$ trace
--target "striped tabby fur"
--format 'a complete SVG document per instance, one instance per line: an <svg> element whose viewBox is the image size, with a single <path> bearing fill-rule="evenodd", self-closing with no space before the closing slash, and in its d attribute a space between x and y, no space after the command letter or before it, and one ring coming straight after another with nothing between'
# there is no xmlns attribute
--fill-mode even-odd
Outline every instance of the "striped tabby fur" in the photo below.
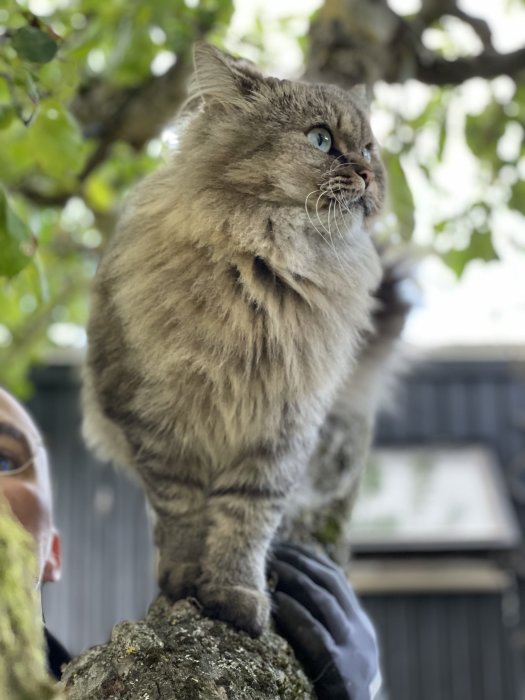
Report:
<svg viewBox="0 0 525 700"><path fill-rule="evenodd" d="M160 584L174 598L195 594L207 611L257 636L268 622L269 604L265 590L265 556L292 489L296 489L338 388L350 372L362 335L369 327L373 292L379 283L380 264L367 230L367 219L380 208L383 198L383 171L375 148L361 91L264 78L253 68L201 43L195 49L195 75L189 100L200 105L183 129L179 149L169 164L148 178L133 192L95 279L88 332L89 346L83 389L84 435L99 454L136 471L156 515L156 542L160 555ZM331 129L337 150L326 154L310 143L306 133L318 125Z"/></svg>

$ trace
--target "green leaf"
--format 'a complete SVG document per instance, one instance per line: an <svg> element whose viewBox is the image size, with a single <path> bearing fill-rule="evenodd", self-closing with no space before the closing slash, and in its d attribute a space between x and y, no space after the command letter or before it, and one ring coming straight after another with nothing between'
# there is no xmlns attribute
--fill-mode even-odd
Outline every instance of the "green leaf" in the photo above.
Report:
<svg viewBox="0 0 525 700"><path fill-rule="evenodd" d="M87 180L84 191L89 204L92 208L98 211L109 211L115 203L116 197L116 192L103 178L96 174Z"/></svg>
<svg viewBox="0 0 525 700"><path fill-rule="evenodd" d="M525 215L525 180L519 180L512 186L511 195L507 205L511 208L518 211Z"/></svg>
<svg viewBox="0 0 525 700"><path fill-rule="evenodd" d="M490 232L487 228L486 230L475 230L472 233L468 250L472 258L482 260L486 262L499 259L499 257L494 247L492 237Z"/></svg>
<svg viewBox="0 0 525 700"><path fill-rule="evenodd" d="M469 244L466 248L460 249L452 249L443 255L443 260L454 272L458 278L462 275L468 263L475 259L481 260L486 262L498 259L500 259L493 245L492 237L488 229L472 231Z"/></svg>
<svg viewBox="0 0 525 700"><path fill-rule="evenodd" d="M401 236L403 240L411 240L414 228L414 200L409 186L399 157L394 154L385 154L385 159L389 177L390 203L393 211L397 217Z"/></svg>
<svg viewBox="0 0 525 700"><path fill-rule="evenodd" d="M54 178L60 185L67 186L71 184L83 165L87 154L87 147L80 128L78 124L66 108L57 101L48 99L41 102L37 115L27 130L27 144L34 154L34 159L44 173Z"/></svg>
<svg viewBox="0 0 525 700"><path fill-rule="evenodd" d="M15 110L12 105L8 104L0 104L0 129L7 129L10 125L12 121L16 114Z"/></svg>
<svg viewBox="0 0 525 700"><path fill-rule="evenodd" d="M438 149L437 154L439 161L442 161L448 133L447 125L445 120L440 122L439 127Z"/></svg>
<svg viewBox="0 0 525 700"><path fill-rule="evenodd" d="M12 209L9 205L6 193L0 188L0 276L13 277L19 272L30 262L35 246L35 240L28 228Z"/></svg>
<svg viewBox="0 0 525 700"><path fill-rule="evenodd" d="M448 267L456 274L457 278L461 277L468 263L471 259L467 248L463 249L452 249L446 252L442 257L443 260Z"/></svg>
<svg viewBox="0 0 525 700"><path fill-rule="evenodd" d="M466 114L465 135L468 146L473 154L489 163L495 168L499 168L501 164L497 151L498 142L505 132L506 126L509 120L502 106L496 102L492 102L481 114L477 115Z"/></svg>
<svg viewBox="0 0 525 700"><path fill-rule="evenodd" d="M449 221L448 219L444 219L434 224L433 229L435 234L440 234L447 230L448 224L449 226Z"/></svg>
<svg viewBox="0 0 525 700"><path fill-rule="evenodd" d="M53 59L58 49L58 45L55 40L44 31L34 26L26 26L17 30L14 34L12 40L12 44L20 58L33 62L42 64L46 63Z"/></svg>

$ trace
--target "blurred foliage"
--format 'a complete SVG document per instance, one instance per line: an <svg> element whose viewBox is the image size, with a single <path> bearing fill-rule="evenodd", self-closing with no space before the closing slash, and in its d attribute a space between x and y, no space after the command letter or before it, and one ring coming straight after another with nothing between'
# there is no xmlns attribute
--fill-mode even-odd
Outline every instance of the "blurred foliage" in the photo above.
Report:
<svg viewBox="0 0 525 700"><path fill-rule="evenodd" d="M0 695L1 699L26 700L65 700L65 695L60 687L48 676L42 623L40 594L35 585L38 575L34 543L28 533L13 515L0 491Z"/></svg>
<svg viewBox="0 0 525 700"><path fill-rule="evenodd" d="M156 136L144 144L115 138L107 149L97 119L78 108L78 98L99 91L101 108L119 91L128 95L187 55L194 40L203 36L220 44L226 34L233 10L232 0L149 0L78 0L67 2L20 0L0 9L0 175L0 381L21 393L27 390L26 368L53 349L82 346L85 340L82 329L86 319L89 282L115 221L117 208L129 187L159 164L167 148ZM491 82L485 81L490 96L483 112L464 116L464 141L478 164L479 178L478 192L462 211L452 211L447 200L433 215L435 248L458 276L472 259L491 260L498 256L492 233L492 211L501 204L525 214L524 149L525 85L514 85L509 96L502 98ZM416 171L436 193L440 189L438 171L448 149L453 89L432 87L416 117L387 106L393 116L390 137L386 140L385 159L391 180L389 234L403 242L411 239L420 204L409 187L410 173ZM264 66L271 63L264 24L256 19L246 37ZM306 34L293 38L303 52L307 47ZM292 18L282 21L282 33L295 26ZM35 16L34 10L49 7L47 15ZM512 148L501 148L504 141L512 141Z"/></svg>
<svg viewBox="0 0 525 700"><path fill-rule="evenodd" d="M90 124L81 124L71 108L76 96L97 85L118 89L138 85L152 77L152 63L159 54L177 56L188 52L194 40L210 27L218 38L227 26L232 10L231 0L205 0L198 3L158 0L143 3L135 0L86 0L68 3L47 2L53 13L39 18L30 11L31 2L12 3L8 9L0 5L0 168L2 184L0 191L0 381L22 394L28 392L27 367L60 346L79 347L83 342L82 327L86 321L89 283L114 221L116 210L127 189L162 160L162 145L156 139L140 150L117 140L99 166L85 177L85 167L100 141Z"/></svg>

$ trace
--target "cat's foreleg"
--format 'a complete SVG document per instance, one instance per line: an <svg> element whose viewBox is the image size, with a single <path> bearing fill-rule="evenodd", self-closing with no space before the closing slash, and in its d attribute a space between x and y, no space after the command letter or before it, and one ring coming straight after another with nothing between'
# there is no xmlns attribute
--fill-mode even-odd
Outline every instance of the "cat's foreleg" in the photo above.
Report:
<svg viewBox="0 0 525 700"><path fill-rule="evenodd" d="M279 524L284 508L285 495L256 489L238 487L216 492L208 498L208 531L205 550L201 565L202 572L198 584L197 597L209 614L230 622L254 636L260 635L268 623L270 614L270 603L266 590L265 564L267 552L272 538Z"/></svg>
<svg viewBox="0 0 525 700"><path fill-rule="evenodd" d="M197 581L201 573L200 562L204 548L206 535L205 507L206 503L203 490L200 485L167 478L156 480L152 488L146 488L149 501L155 513L155 544L159 553L158 576L160 588L171 598L175 600L195 594Z"/></svg>

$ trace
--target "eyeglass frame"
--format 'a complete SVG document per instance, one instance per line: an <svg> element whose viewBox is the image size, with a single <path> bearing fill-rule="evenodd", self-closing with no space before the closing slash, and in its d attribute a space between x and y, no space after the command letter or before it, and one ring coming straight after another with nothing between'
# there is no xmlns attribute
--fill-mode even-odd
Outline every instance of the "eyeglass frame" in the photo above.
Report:
<svg viewBox="0 0 525 700"><path fill-rule="evenodd" d="M33 462L36 458L41 449L44 448L44 444L40 442L36 444L36 449L33 454L29 457L27 461L19 467L14 470L10 471L0 471L0 477L7 477L14 476L18 475L26 470Z"/></svg>

